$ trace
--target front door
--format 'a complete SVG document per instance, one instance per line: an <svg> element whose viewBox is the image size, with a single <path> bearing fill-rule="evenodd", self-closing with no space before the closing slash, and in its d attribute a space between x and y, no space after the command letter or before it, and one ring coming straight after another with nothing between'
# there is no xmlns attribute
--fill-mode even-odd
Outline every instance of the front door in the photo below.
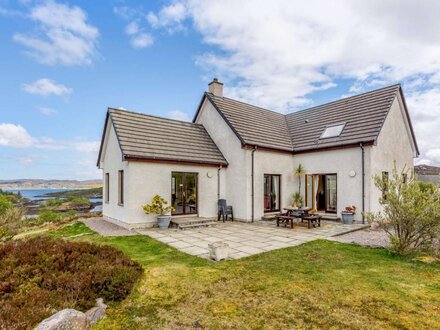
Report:
<svg viewBox="0 0 440 330"><path fill-rule="evenodd" d="M197 214L197 202L198 198L197 191L197 173L172 172L171 188L172 206L176 209L171 213L174 215Z"/></svg>
<svg viewBox="0 0 440 330"><path fill-rule="evenodd" d="M280 210L280 175L276 175L264 174L264 212L274 212Z"/></svg>

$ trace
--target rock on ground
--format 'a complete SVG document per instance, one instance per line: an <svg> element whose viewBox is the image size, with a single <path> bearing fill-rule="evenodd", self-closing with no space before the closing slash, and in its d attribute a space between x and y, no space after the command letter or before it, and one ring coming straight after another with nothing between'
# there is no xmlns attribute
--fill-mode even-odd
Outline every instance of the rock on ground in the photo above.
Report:
<svg viewBox="0 0 440 330"><path fill-rule="evenodd" d="M72 309L66 309L61 311L42 321L34 330L85 330L89 329L89 322L85 314L79 311Z"/></svg>
<svg viewBox="0 0 440 330"><path fill-rule="evenodd" d="M96 323L105 316L107 305L104 304L102 298L98 298L96 301L96 306L87 311L86 312L85 314L90 324L92 325Z"/></svg>

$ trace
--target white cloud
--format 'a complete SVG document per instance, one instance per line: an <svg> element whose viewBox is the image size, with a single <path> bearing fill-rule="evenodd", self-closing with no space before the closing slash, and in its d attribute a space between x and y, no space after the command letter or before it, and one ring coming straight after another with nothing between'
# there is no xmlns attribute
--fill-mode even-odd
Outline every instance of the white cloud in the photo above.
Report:
<svg viewBox="0 0 440 330"><path fill-rule="evenodd" d="M17 125L9 123L0 123L0 146L6 146L16 148L25 148L30 147L34 144L35 140L34 138L30 136L26 129L21 126L22 125Z"/></svg>
<svg viewBox="0 0 440 330"><path fill-rule="evenodd" d="M67 65L84 64L90 64L97 52L96 45L99 32L97 28L87 22L87 15L81 8L76 6L70 7L66 5L58 3L52 0L46 0L32 8L29 15L30 19L37 23L37 32L24 34L19 32L12 37L15 41L22 44L28 48L27 54L39 62L46 64L55 64L59 63Z"/></svg>
<svg viewBox="0 0 440 330"><path fill-rule="evenodd" d="M178 110L175 110L168 112L168 117L172 119L184 121L191 122L192 120L189 115L185 112Z"/></svg>
<svg viewBox="0 0 440 330"><path fill-rule="evenodd" d="M27 166L32 164L34 160L32 157L19 157L18 160L22 165Z"/></svg>
<svg viewBox="0 0 440 330"><path fill-rule="evenodd" d="M438 115L438 104L436 100L440 86L440 1L425 1L395 0L351 1L347 0L294 2L289 0L276 0L269 2L261 0L225 1L182 0L166 5L156 13L152 13L146 18L152 26L170 31L181 29L182 25L192 25L201 35L204 43L212 46L211 50L197 57L197 62L209 75L209 79L217 75L225 84L225 95L282 112L293 111L313 104L310 94L316 91L332 88L342 79L354 82L348 92L353 94L399 81L403 82L423 158L428 157L433 161L437 154L433 150L440 144L437 138L439 123L428 118ZM184 8L181 15L165 15L169 7Z"/></svg>
<svg viewBox="0 0 440 330"><path fill-rule="evenodd" d="M440 165L440 136L439 132L440 124L440 87L439 87L421 91L409 92L406 97L407 104L410 112L421 155L421 161L427 163Z"/></svg>
<svg viewBox="0 0 440 330"><path fill-rule="evenodd" d="M169 33L184 30L183 21L187 18L188 14L187 8L184 4L180 2L176 2L176 3L166 6L160 9L160 11L156 14L153 12L149 12L146 16L148 23L154 28L166 28Z"/></svg>
<svg viewBox="0 0 440 330"><path fill-rule="evenodd" d="M154 40L150 33L141 33L136 35L131 38L130 42L133 47L138 49L143 48L145 48L151 46L154 42Z"/></svg>
<svg viewBox="0 0 440 330"><path fill-rule="evenodd" d="M41 137L32 137L25 128L19 125L8 123L0 123L0 146L4 146L14 148L33 148L39 150L61 151L62 150L73 150L85 154L91 154L96 155L99 149L100 141L89 141L85 140L69 141L58 140L48 137L43 136ZM29 158L35 158L35 156L22 156L23 160L22 163L30 163Z"/></svg>
<svg viewBox="0 0 440 330"><path fill-rule="evenodd" d="M83 141L81 142L76 142L73 144L75 149L76 150L82 152L91 153L95 153L99 151L100 143L100 141Z"/></svg>
<svg viewBox="0 0 440 330"><path fill-rule="evenodd" d="M125 31L127 35L133 35L139 33L139 29L140 30L138 22L134 21L132 21L126 26Z"/></svg>
<svg viewBox="0 0 440 330"><path fill-rule="evenodd" d="M61 96L71 94L73 90L61 84L59 84L52 80L46 78L42 78L29 84L23 84L22 89L27 92L33 94L37 94L47 96L52 94L57 96Z"/></svg>
<svg viewBox="0 0 440 330"><path fill-rule="evenodd" d="M140 27L139 23L136 21L132 21L127 25L125 29L125 33L130 37L130 44L131 44L133 48L138 49L145 48L150 46L154 43L154 39L152 35L150 33L144 32L144 29Z"/></svg>
<svg viewBox="0 0 440 330"><path fill-rule="evenodd" d="M37 110L42 114L46 116L51 116L57 114L57 111L51 108L45 107L38 107Z"/></svg>

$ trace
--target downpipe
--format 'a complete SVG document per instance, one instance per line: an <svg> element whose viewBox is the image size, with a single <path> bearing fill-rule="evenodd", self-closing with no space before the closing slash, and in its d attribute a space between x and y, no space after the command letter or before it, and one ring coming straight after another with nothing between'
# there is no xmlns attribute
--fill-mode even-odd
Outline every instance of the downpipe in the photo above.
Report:
<svg viewBox="0 0 440 330"><path fill-rule="evenodd" d="M253 224L254 220L254 178L254 174L255 158L254 154L257 149L257 146L254 146L254 147L251 154L251 221Z"/></svg>
<svg viewBox="0 0 440 330"><path fill-rule="evenodd" d="M364 147L362 143L360 143L360 147L362 152L362 224L366 223L365 222L364 211L365 213L365 152Z"/></svg>

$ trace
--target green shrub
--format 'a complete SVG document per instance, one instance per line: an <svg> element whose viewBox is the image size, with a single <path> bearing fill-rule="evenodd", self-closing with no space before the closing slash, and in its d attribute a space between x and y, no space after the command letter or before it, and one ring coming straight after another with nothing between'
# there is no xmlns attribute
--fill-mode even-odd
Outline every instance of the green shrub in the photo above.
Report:
<svg viewBox="0 0 440 330"><path fill-rule="evenodd" d="M18 229L25 223L22 219L26 212L26 209L13 206L6 209L0 216L0 226L3 234L0 234L0 240L5 241L11 238L16 234Z"/></svg>
<svg viewBox="0 0 440 330"><path fill-rule="evenodd" d="M370 222L377 222L382 229L388 234L393 250L400 254L416 254L422 252L432 252L440 231L440 188L431 184L422 183L415 181L414 174L404 170L400 174L394 166L392 177L388 179L377 176L375 178L375 185L382 191L382 197L378 200L383 207L383 212L373 213L366 213L367 220Z"/></svg>
<svg viewBox="0 0 440 330"><path fill-rule="evenodd" d="M44 200L44 204L48 207L55 207L59 206L65 202L65 200L57 198L52 198L54 199L49 199L45 201Z"/></svg>
<svg viewBox="0 0 440 330"><path fill-rule="evenodd" d="M15 232L8 228L3 226L0 226L0 242L5 242L13 238L15 234Z"/></svg>
<svg viewBox="0 0 440 330"><path fill-rule="evenodd" d="M72 217L77 215L77 211L75 210L70 210L66 212L63 214L65 217Z"/></svg>
<svg viewBox="0 0 440 330"><path fill-rule="evenodd" d="M98 297L102 297L105 301L121 301L129 294L142 274L141 266L124 255L120 250L107 246L100 246L83 242L74 242L44 237L39 237L28 240L10 241L0 246L0 329L19 329L32 328L43 319L64 308L74 308L84 311L92 307Z"/></svg>
<svg viewBox="0 0 440 330"><path fill-rule="evenodd" d="M2 215L5 211L11 207L12 207L12 204L7 197L8 196L3 195L0 195L0 215Z"/></svg>
<svg viewBox="0 0 440 330"><path fill-rule="evenodd" d="M62 215L56 212L48 210L44 210L39 213L38 220L40 222L54 222L58 221L62 219Z"/></svg>
<svg viewBox="0 0 440 330"><path fill-rule="evenodd" d="M71 197L66 200L68 202L69 202L82 205L86 205L90 204L90 202L88 198L82 197Z"/></svg>

